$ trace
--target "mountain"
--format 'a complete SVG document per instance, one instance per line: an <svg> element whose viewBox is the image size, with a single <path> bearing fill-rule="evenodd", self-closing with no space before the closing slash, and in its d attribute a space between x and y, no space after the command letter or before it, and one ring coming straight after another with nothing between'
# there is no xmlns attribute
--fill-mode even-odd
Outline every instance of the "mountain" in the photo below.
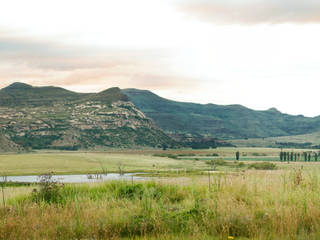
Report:
<svg viewBox="0 0 320 240"><path fill-rule="evenodd" d="M159 147L165 144L175 146L176 142L155 125L153 121L148 118L129 101L127 96L122 93L119 88L111 88L99 93L76 93L62 88L54 87L35 87L21 83L15 83L0 90L0 143L3 142L7 149L64 149L69 150L108 147L134 147L136 146Z"/></svg>
<svg viewBox="0 0 320 240"><path fill-rule="evenodd" d="M132 101L142 112L155 121L155 123L167 133L172 134L180 133L189 134L200 134L225 139L248 138L259 138L279 136L286 136L311 133L320 130L320 117L311 118L300 115L296 116L292 115L284 114L274 108L264 111L258 111L250 109L240 105L227 105L205 104L200 104L172 101L161 97L147 90L129 89L125 89L121 91L128 96L130 101Z"/></svg>
<svg viewBox="0 0 320 240"><path fill-rule="evenodd" d="M73 92L62 88L49 86L50 87L34 87L30 85L22 83L17 83L12 84L7 87L0 90L0 106L17 106L15 105L23 106L21 105L28 106L51 105L57 102L69 101L73 101L81 99L84 97L88 96L88 94L78 93Z"/></svg>

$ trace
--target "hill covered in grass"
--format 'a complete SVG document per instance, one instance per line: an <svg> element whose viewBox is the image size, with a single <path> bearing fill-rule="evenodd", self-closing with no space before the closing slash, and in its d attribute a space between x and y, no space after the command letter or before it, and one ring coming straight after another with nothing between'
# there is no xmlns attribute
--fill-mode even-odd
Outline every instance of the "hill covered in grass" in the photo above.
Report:
<svg viewBox="0 0 320 240"><path fill-rule="evenodd" d="M198 134L207 135L219 138L227 139L244 138L258 138L295 135L312 133L320 130L320 117L314 118L284 114L274 108L264 111L258 111L250 109L240 105L231 105L199 104L173 101L161 97L147 90L129 89L125 89L121 91L127 95L132 102L143 112L149 117L153 119L158 126L168 133L177 133Z"/></svg>
<svg viewBox="0 0 320 240"><path fill-rule="evenodd" d="M108 147L119 148L126 147L160 147L164 144L171 146L175 146L176 142L168 136L130 102L127 96L122 93L119 88L111 88L98 93L76 93L62 88L54 87L35 87L21 83L14 83L0 91L0 130L2 134L0 140L6 143L4 146L12 146L12 149L59 149L63 150L94 149ZM10 147L4 147L0 150L6 151Z"/></svg>

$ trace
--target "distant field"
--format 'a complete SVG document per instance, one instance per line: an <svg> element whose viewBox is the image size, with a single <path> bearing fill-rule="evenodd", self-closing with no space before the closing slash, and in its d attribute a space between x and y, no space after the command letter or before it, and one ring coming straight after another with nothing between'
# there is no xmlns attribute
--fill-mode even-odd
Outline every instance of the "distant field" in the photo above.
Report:
<svg viewBox="0 0 320 240"><path fill-rule="evenodd" d="M39 174L51 172L58 173L90 173L99 171L103 168L110 172L119 172L119 166L125 171L146 171L151 170L155 171L181 169L195 169L202 168L206 165L202 162L198 162L187 160L179 160L148 155L127 153L35 153L31 154L22 154L0 155L0 174L5 175L16 175Z"/></svg>
<svg viewBox="0 0 320 240"><path fill-rule="evenodd" d="M239 139L227 141L239 147L280 147L280 145L275 143L280 142L288 142L301 144L306 143L310 143L313 145L320 145L320 132L316 132L314 133L301 135L289 136L276 137L262 138Z"/></svg>

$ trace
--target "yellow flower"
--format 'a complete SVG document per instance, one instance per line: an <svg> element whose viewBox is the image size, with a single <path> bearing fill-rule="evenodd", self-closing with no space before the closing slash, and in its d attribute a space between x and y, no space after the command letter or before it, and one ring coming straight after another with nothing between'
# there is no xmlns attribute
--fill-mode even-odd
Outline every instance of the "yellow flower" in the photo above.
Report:
<svg viewBox="0 0 320 240"><path fill-rule="evenodd" d="M233 240L234 238L235 237L229 236L228 235L228 240Z"/></svg>

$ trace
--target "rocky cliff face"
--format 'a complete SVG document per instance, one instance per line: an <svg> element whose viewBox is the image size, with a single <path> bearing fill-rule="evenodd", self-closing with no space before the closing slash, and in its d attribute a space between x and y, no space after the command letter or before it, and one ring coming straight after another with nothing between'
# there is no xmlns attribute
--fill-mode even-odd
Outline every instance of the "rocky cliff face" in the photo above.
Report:
<svg viewBox="0 0 320 240"><path fill-rule="evenodd" d="M131 103L125 95L121 93L119 88L114 88L95 94L80 94L68 91L64 89L47 87L43 88L37 88L27 85L22 85L18 83L10 86L0 91L0 128L3 136L17 147L36 149L58 149L75 150L81 148L116 147L126 147L145 146L156 147L165 144L176 144L173 140L165 134L148 118Z"/></svg>

